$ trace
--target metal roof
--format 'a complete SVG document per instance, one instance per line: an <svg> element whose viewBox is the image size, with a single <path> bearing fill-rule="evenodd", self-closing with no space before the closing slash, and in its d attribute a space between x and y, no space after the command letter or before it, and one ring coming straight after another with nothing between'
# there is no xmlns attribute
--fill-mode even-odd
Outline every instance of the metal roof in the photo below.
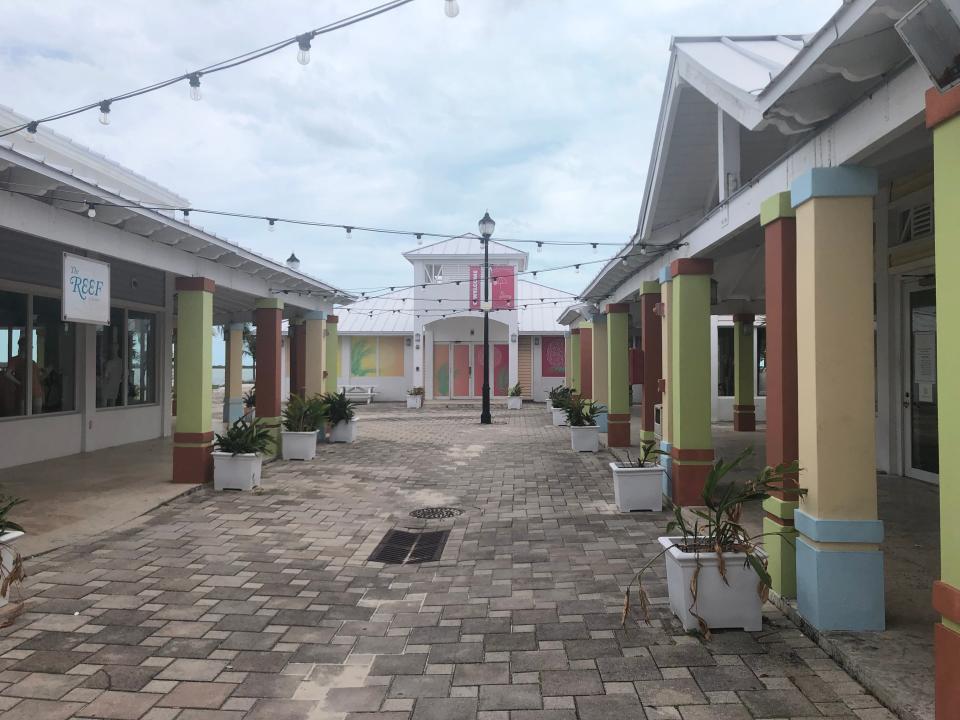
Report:
<svg viewBox="0 0 960 720"><path fill-rule="evenodd" d="M440 241L410 250L403 253L404 257L411 261L424 258L455 257L462 259L469 256L481 260L485 254L482 239L472 234L471 234ZM527 253L491 239L489 254L501 258L509 257L520 260L524 270L528 257Z"/></svg>

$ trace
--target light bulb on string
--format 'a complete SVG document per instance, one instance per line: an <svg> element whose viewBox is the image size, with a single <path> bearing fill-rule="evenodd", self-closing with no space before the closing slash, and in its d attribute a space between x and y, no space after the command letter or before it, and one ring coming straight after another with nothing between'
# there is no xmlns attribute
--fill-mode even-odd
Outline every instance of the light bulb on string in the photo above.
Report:
<svg viewBox="0 0 960 720"><path fill-rule="evenodd" d="M640 254L642 255L646 255L647 253L647 249L646 244L640 244Z"/></svg>
<svg viewBox="0 0 960 720"><path fill-rule="evenodd" d="M460 10L459 5L457 0L445 0L445 13L448 18L454 18L458 16Z"/></svg>
<svg viewBox="0 0 960 720"><path fill-rule="evenodd" d="M348 240L348 241L352 239L352 229L354 229L350 226L345 226L346 239Z"/></svg>
<svg viewBox="0 0 960 720"><path fill-rule="evenodd" d="M310 60L311 38L311 34L304 34L297 37L298 46L297 61L300 65L305 66L309 64Z"/></svg>
<svg viewBox="0 0 960 720"><path fill-rule="evenodd" d="M580 273L580 265L578 264L576 265L575 266L575 274L579 275Z"/></svg>
<svg viewBox="0 0 960 720"><path fill-rule="evenodd" d="M32 121L27 124L26 129L26 134L25 138L27 142L34 143L36 140L36 135L39 124L37 121Z"/></svg>
<svg viewBox="0 0 960 720"><path fill-rule="evenodd" d="M268 222L268 231L270 232L274 232L276 227L276 220L269 217Z"/></svg>
<svg viewBox="0 0 960 720"><path fill-rule="evenodd" d="M591 243L592 248L593 250L593 254L596 255L598 251L598 244L596 243Z"/></svg>
<svg viewBox="0 0 960 720"><path fill-rule="evenodd" d="M110 125L111 100L100 101L99 108L100 109L99 122L103 125Z"/></svg>
<svg viewBox="0 0 960 720"><path fill-rule="evenodd" d="M182 210L183 218L183 222L187 224L191 223L190 222L190 210L186 208Z"/></svg>
<svg viewBox="0 0 960 720"><path fill-rule="evenodd" d="M418 233L417 232L416 236L418 243L418 245L422 245L423 243L422 234Z"/></svg>
<svg viewBox="0 0 960 720"><path fill-rule="evenodd" d="M536 248L537 253L542 253L543 243L538 241L536 244L537 244L537 250Z"/></svg>
<svg viewBox="0 0 960 720"><path fill-rule="evenodd" d="M200 73L191 73L189 76L190 98L194 101L200 101L202 98L200 87Z"/></svg>
<svg viewBox="0 0 960 720"><path fill-rule="evenodd" d="M90 218L96 218L96 206L92 203L87 203L86 215Z"/></svg>

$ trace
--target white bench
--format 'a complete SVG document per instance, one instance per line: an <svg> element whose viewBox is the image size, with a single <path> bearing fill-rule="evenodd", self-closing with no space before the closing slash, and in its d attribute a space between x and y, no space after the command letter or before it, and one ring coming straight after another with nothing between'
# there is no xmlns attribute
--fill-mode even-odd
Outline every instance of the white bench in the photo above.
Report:
<svg viewBox="0 0 960 720"><path fill-rule="evenodd" d="M376 386L370 385L348 385L346 386L341 386L340 391L344 393L348 399L355 400L365 400L365 404L370 404L374 399L376 395Z"/></svg>

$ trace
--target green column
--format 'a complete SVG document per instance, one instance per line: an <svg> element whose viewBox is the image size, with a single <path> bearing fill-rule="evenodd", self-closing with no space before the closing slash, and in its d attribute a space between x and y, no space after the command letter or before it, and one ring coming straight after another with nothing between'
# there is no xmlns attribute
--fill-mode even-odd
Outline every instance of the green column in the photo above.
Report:
<svg viewBox="0 0 960 720"><path fill-rule="evenodd" d="M580 391L580 331L578 327L571 330L571 337L570 386L575 393Z"/></svg>
<svg viewBox="0 0 960 720"><path fill-rule="evenodd" d="M325 352L326 354L326 365L325 370L327 374L325 380L325 388L326 392L337 392L338 388L338 374L339 368L340 348L338 334L338 318L332 314L326 317L326 327L327 331Z"/></svg>
<svg viewBox="0 0 960 720"><path fill-rule="evenodd" d="M175 284L177 295L177 334L176 373L178 389L176 431L174 435L173 460L173 481L180 483L204 483L212 479L212 355L212 318L214 281L201 277L177 277Z"/></svg>
<svg viewBox="0 0 960 720"><path fill-rule="evenodd" d="M606 358L607 366L608 443L609 447L630 447L630 402L629 351L629 303L619 303L607 305L606 339L607 343Z"/></svg>
<svg viewBox="0 0 960 720"><path fill-rule="evenodd" d="M754 314L736 314L734 318L734 355L735 377L734 409L734 431L755 431L755 398L754 379L755 365L754 342Z"/></svg>
<svg viewBox="0 0 960 720"><path fill-rule="evenodd" d="M607 315L601 315L593 322L592 345L592 398L595 402L608 405L608 360L607 355L608 341L607 337L608 331Z"/></svg>

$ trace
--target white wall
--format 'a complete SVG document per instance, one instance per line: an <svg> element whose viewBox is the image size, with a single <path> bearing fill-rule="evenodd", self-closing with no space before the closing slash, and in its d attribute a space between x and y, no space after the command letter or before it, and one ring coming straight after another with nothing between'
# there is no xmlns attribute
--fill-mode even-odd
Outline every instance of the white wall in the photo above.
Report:
<svg viewBox="0 0 960 720"><path fill-rule="evenodd" d="M413 378L414 356L412 338L404 335L404 375L400 377L366 376L360 377L349 376L351 355L351 341L353 336L340 335L340 357L338 381L339 386L349 385L376 386L375 402L393 402L406 401L407 391L415 385ZM409 338L411 343L406 343Z"/></svg>
<svg viewBox="0 0 960 720"><path fill-rule="evenodd" d="M4 468L77 453L81 452L81 431L83 420L79 412L69 414L48 416L35 416L28 418L3 420L0 424L0 468Z"/></svg>

